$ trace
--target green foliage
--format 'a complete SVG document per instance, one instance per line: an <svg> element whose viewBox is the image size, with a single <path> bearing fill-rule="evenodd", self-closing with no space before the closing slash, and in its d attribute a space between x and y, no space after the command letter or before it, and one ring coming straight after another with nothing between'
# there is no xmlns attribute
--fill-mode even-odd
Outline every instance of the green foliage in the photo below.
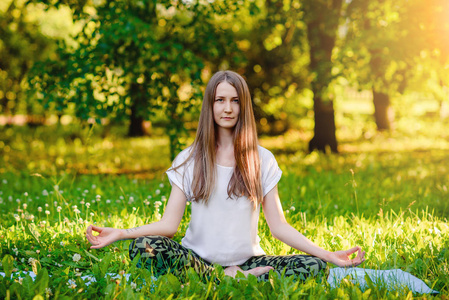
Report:
<svg viewBox="0 0 449 300"><path fill-rule="evenodd" d="M149 1L103 1L94 6L85 6L92 12L89 16L81 12L78 18L83 16L84 27L75 38L78 46L72 47L62 42L58 52L59 56L58 61L49 61L35 68L30 83L39 89L47 106L54 101L58 110L73 109L76 116L84 119L93 118L99 123L102 118L118 119L131 118L129 135L139 135L133 130L135 123L153 117L158 111L168 118L166 126L170 142L170 152L172 158L184 144L183 139L186 132L183 116L197 112L201 97L200 88L203 84L201 74L204 67L204 61L210 57L221 56L231 43L226 33L213 26L214 17L220 13L217 9L219 2L208 5L191 2Z"/></svg>
<svg viewBox="0 0 449 300"><path fill-rule="evenodd" d="M29 70L35 62L47 59L54 48L54 41L41 33L38 20L35 19L34 15L36 8L30 5L26 5L24 1L12 0L3 2L0 8L0 113L4 114L29 113L42 113L41 109L37 108L33 103L34 98L28 98L26 92L28 87L26 84L26 77Z"/></svg>

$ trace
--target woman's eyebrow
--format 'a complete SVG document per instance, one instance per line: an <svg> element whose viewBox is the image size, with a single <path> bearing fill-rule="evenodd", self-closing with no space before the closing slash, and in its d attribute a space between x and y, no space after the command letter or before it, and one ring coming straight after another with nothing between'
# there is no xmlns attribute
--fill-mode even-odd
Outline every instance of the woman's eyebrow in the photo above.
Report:
<svg viewBox="0 0 449 300"><path fill-rule="evenodd" d="M224 96L218 96L218 95L214 98L227 98ZM238 99L238 96L233 96L235 97L231 97L231 99Z"/></svg>

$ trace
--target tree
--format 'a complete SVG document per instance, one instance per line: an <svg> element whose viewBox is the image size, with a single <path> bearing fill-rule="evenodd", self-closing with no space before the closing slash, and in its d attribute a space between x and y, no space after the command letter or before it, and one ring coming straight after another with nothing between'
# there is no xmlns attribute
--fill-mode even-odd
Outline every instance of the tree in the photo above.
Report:
<svg viewBox="0 0 449 300"><path fill-rule="evenodd" d="M312 76L311 87L313 94L315 124L313 137L309 144L309 151L315 150L325 151L327 147L333 152L338 152L336 136L336 129L333 102L334 98L331 86L334 75L332 71L333 65L332 56L337 37L337 32L341 19L343 4L343 0L306 0L303 2L304 18L307 28L307 35L309 46L309 53L310 59L309 70Z"/></svg>
<svg viewBox="0 0 449 300"><path fill-rule="evenodd" d="M425 63L422 56L427 51L430 57L436 49L442 49L442 41L447 38L447 32L438 36L435 31L444 29L442 5L447 5L447 1L438 0L425 2L401 0L397 1L385 0L376 2L361 0L352 0L347 9L347 33L342 47L341 56L345 77L358 84L359 88L371 89L373 93L374 115L378 130L389 130L394 119L394 114L390 100L391 96L397 93L403 93L406 88L411 88L410 81L427 80L417 70L416 66L426 65L435 71L435 66L429 61Z"/></svg>
<svg viewBox="0 0 449 300"><path fill-rule="evenodd" d="M54 48L54 41L42 34L37 22L30 19L29 11L30 7L19 1L14 0L6 5L6 10L0 12L0 84L0 101L3 114L13 114L17 112L19 108L28 113L32 112L33 104L32 99L28 99L25 91L24 93L27 74L34 62L41 60L46 59Z"/></svg>
<svg viewBox="0 0 449 300"><path fill-rule="evenodd" d="M168 117L167 132L170 138L170 151L172 159L182 145L182 137L185 132L183 115L194 112L200 102L202 80L201 76L204 58L212 58L221 56L231 43L226 33L213 26L214 14L226 14L224 3L218 1L205 5L195 2L181 1L177 2L148 0L144 1L129 0L127 1L104 1L95 6L73 6L74 18L84 22L83 29L75 38L79 46L73 48L62 42L58 53L63 64L56 64L50 61L36 69L31 83L39 87L44 97L43 102L57 102L59 109L64 109L73 103L76 115L84 119L95 118L98 122L105 117L117 119L130 118L129 136L143 135L141 124L143 120L155 115L159 111ZM63 5L63 0L46 4ZM85 11L92 11L87 16ZM47 74L43 77L37 75Z"/></svg>

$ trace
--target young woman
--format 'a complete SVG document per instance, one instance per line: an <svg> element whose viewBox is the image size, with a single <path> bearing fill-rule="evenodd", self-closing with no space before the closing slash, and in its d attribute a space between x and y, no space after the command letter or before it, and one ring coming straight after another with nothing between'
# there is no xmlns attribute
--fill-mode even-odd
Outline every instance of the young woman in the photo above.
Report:
<svg viewBox="0 0 449 300"><path fill-rule="evenodd" d="M258 145L255 121L248 87L244 79L233 71L220 71L213 75L206 88L196 137L193 144L178 155L167 173L172 189L163 217L160 221L135 228L127 229L104 228L91 225L87 228L86 237L94 249L102 248L118 240L133 239L130 248L130 259L140 254L141 262L157 275L169 271L178 273L188 267L192 267L201 274L209 275L214 269L214 263L223 266L226 275L235 276L238 270L246 275L251 274L267 280L269 270L295 276L302 280L325 269L327 261L339 266L356 266L363 262L365 253L358 247L343 251L329 252L316 245L288 224L284 216L277 190L277 184L281 177L281 172L273 155L267 150ZM261 205L272 235L276 238L294 248L311 255L267 256L260 246L257 232L260 207ZM186 201L191 201L191 220L181 245L170 239L177 231L186 207ZM349 256L356 252L357 256L351 260ZM93 236L93 231L100 233Z"/></svg>

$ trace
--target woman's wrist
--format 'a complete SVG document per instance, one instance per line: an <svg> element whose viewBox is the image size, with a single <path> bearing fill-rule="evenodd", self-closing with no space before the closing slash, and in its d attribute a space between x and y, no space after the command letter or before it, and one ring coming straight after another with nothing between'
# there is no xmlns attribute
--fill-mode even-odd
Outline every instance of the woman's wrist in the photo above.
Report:
<svg viewBox="0 0 449 300"><path fill-rule="evenodd" d="M118 234L119 240L123 240L130 239L127 237L128 233L127 235L127 230L125 229L118 229Z"/></svg>
<svg viewBox="0 0 449 300"><path fill-rule="evenodd" d="M334 263L332 261L333 252L329 251L323 249L324 252L321 258L323 260L326 262Z"/></svg>

